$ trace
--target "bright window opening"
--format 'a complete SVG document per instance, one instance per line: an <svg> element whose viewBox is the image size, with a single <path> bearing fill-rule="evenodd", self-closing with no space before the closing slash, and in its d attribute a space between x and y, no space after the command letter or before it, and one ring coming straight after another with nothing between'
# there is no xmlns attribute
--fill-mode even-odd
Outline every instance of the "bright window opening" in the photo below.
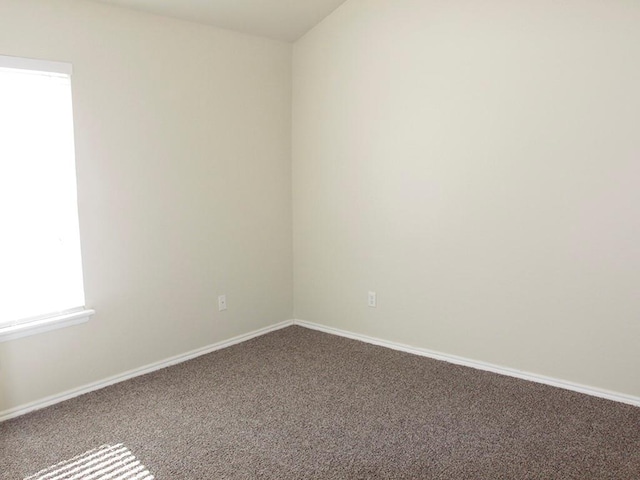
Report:
<svg viewBox="0 0 640 480"><path fill-rule="evenodd" d="M78 218L71 87L71 66L67 64L0 56L0 290L2 297L0 304L0 328L17 326L84 311L85 300L84 295Z"/></svg>

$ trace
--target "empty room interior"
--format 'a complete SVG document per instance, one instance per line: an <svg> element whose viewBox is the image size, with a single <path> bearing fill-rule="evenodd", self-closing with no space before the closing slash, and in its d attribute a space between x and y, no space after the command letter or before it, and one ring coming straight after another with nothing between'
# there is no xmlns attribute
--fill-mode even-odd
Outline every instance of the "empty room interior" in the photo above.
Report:
<svg viewBox="0 0 640 480"><path fill-rule="evenodd" d="M523 479L640 480L640 3L634 0L0 0L0 480L154 479Z"/></svg>

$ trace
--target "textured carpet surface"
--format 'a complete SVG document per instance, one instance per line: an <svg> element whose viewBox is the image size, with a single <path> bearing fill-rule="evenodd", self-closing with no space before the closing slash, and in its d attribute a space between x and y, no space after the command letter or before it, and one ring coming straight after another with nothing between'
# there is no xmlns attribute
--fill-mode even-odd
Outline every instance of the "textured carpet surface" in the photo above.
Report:
<svg viewBox="0 0 640 480"><path fill-rule="evenodd" d="M297 327L290 327L224 350L138 378L0 424L0 479L22 479L77 454L108 444L125 444L157 479L397 479L609 479L640 480L640 409L559 389L401 353Z"/></svg>

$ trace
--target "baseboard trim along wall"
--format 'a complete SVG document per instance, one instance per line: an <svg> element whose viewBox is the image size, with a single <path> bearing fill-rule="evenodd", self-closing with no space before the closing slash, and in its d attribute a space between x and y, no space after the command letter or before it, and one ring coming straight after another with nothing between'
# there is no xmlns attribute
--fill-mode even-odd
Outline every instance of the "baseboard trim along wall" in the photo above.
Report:
<svg viewBox="0 0 640 480"><path fill-rule="evenodd" d="M26 414L105 387L193 359L200 356L235 345L280 329L295 325L314 330L408 353L486 371L544 384L610 400L640 407L640 398L574 383L562 380L512 369L448 354L410 346L315 323L302 320L287 320L264 328L163 360L98 381L17 407L0 412L0 422Z"/></svg>
<svg viewBox="0 0 640 480"><path fill-rule="evenodd" d="M554 378L522 371L448 354L421 348L414 347L394 342L368 336L303 320L294 320L295 325L347 338L412 354L486 371L561 388L593 396L640 407L640 397L636 397Z"/></svg>
<svg viewBox="0 0 640 480"><path fill-rule="evenodd" d="M0 412L0 422L23 415L30 412L41 409L90 392L149 373L174 365L190 360L203 355L235 345L280 329L293 325L294 320L287 320L274 325L250 332L242 335L163 360L138 368L95 382L36 401Z"/></svg>

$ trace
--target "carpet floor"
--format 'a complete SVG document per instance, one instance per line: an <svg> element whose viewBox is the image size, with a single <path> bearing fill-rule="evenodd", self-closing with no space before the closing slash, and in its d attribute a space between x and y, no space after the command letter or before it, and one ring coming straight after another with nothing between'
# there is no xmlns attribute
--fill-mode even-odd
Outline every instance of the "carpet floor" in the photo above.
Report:
<svg viewBox="0 0 640 480"><path fill-rule="evenodd" d="M104 445L124 445L157 480L192 479L492 479L521 479L640 480L640 409L568 391L398 352L298 327L290 327L205 356L124 382L0 424L0 479L21 479Z"/></svg>

